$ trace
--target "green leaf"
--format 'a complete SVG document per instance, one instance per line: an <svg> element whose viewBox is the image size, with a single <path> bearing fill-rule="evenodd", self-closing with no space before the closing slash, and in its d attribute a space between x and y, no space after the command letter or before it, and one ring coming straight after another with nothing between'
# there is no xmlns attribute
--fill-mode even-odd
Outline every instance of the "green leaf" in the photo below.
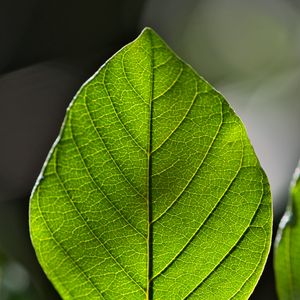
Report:
<svg viewBox="0 0 300 300"><path fill-rule="evenodd" d="M300 299L300 226L299 222L300 208L300 160L298 167L296 170L291 184L290 199L285 212L280 222L275 242L275 251L274 260L276 284L278 295L281 300L296 300Z"/></svg>
<svg viewBox="0 0 300 300"><path fill-rule="evenodd" d="M52 149L32 195L30 209L30 227L32 240L39 260L48 276L64 299L246 299L252 292L261 274L269 251L272 219L269 185L250 144L243 125L222 96L171 51L156 33L146 28L139 37L116 54L81 88L69 108L59 137Z"/></svg>

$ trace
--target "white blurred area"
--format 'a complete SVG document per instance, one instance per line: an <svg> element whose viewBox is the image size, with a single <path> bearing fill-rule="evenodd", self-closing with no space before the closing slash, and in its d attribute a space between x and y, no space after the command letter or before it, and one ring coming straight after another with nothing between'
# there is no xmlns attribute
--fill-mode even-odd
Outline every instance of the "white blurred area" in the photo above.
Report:
<svg viewBox="0 0 300 300"><path fill-rule="evenodd" d="M33 300L38 299L35 291L33 288L29 273L21 264L4 256L0 250L0 300Z"/></svg>
<svg viewBox="0 0 300 300"><path fill-rule="evenodd" d="M270 180L274 203L275 217L282 213L288 196L289 183L300 156L300 3L296 0L208 0L204 1L188 0L184 1L176 0L150 0L146 6L140 26L150 26L158 30L160 34L174 50L222 93L244 122L257 155Z"/></svg>

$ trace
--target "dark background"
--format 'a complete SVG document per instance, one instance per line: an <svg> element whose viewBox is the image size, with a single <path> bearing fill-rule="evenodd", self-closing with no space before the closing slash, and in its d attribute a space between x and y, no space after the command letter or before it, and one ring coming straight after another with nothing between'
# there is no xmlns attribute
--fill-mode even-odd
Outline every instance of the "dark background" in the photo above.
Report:
<svg viewBox="0 0 300 300"><path fill-rule="evenodd" d="M30 242L28 230L28 203L31 190L48 152L59 130L66 108L79 87L117 50L136 37L144 26L151 26L162 36L173 49L202 75L222 92L244 121L256 152L270 180L274 202L274 225L276 229L288 197L289 182L300 155L300 98L300 6L298 0L184 0L144 0L106 1L30 0L0 1L0 300L50 300L60 299L38 265ZM265 271L251 299L276 299L271 254Z"/></svg>

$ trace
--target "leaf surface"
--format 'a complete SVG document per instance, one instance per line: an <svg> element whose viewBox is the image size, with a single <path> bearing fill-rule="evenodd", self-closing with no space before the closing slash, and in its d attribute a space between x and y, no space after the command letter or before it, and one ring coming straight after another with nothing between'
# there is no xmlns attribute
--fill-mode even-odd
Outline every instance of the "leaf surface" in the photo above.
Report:
<svg viewBox="0 0 300 300"><path fill-rule="evenodd" d="M59 137L51 151L32 195L30 209L30 227L32 240L40 263L64 299L247 299L259 279L269 251L272 219L269 186L249 141L243 125L222 96L173 53L153 30L146 28L137 39L123 48L106 63L79 91L69 108Z"/></svg>
<svg viewBox="0 0 300 300"><path fill-rule="evenodd" d="M300 299L300 226L299 222L300 208L300 161L298 167L296 170L291 184L290 199L285 212L280 222L275 242L275 252L274 261L277 291L280 300L293 300Z"/></svg>

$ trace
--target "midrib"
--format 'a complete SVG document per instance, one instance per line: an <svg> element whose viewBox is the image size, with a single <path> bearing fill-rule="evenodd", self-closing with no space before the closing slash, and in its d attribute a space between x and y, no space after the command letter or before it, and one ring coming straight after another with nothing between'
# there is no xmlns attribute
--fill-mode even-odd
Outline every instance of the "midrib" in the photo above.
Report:
<svg viewBox="0 0 300 300"><path fill-rule="evenodd" d="M152 109L153 97L154 83L153 60L153 49L151 33L149 31L148 34L151 46L151 58L150 56L151 63L150 67L151 71L151 84L150 88L149 111L148 136L147 162L148 160L147 171L147 209L148 221L147 244L147 281L146 300L153 300L153 282L150 280L153 276L153 237L152 214L152 195L151 191L152 181L152 125Z"/></svg>

